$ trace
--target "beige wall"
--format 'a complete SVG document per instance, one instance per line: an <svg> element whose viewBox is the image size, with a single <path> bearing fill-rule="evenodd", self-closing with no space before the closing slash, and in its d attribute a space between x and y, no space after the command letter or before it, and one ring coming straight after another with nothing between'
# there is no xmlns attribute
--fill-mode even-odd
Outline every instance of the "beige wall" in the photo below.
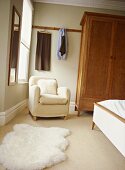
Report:
<svg viewBox="0 0 125 170"><path fill-rule="evenodd" d="M64 61L60 60L62 61L57 60L57 54L56 56L57 47L58 31L48 31L52 33L51 63L51 71L47 72L48 71L36 71L35 68L35 63L36 43L37 39L36 35L38 30L34 29L32 35L31 53L30 60L30 75L40 75L44 77L53 77L57 79L59 83L59 86L66 86L70 88L71 92L71 100L75 102L76 88L77 81L78 63L79 59L80 39L80 33L68 32L68 55L67 60ZM84 11L92 11L108 13L125 15L125 12L115 11L106 10L100 9L87 8L70 6L61 5L49 4L38 3L34 3L34 20L33 24L36 25L48 26L57 27L63 27L68 28L81 29L80 22L82 17L84 13Z"/></svg>
<svg viewBox="0 0 125 170"><path fill-rule="evenodd" d="M19 84L12 86L8 86L8 74L9 56L10 45L11 29L12 10L12 8L14 4L21 15L22 13L22 8L23 0L1 0L0 3L0 20L2 24L0 28L0 68L0 112L8 109L27 98L28 85L27 84L23 85L19 85Z"/></svg>
<svg viewBox="0 0 125 170"><path fill-rule="evenodd" d="M6 71L6 66L7 52L8 38L9 22L9 18L10 4L10 0L5 0L7 1L2 0L1 2L0 0L0 19L1 23L0 30L0 112L4 110L4 105L5 93Z"/></svg>

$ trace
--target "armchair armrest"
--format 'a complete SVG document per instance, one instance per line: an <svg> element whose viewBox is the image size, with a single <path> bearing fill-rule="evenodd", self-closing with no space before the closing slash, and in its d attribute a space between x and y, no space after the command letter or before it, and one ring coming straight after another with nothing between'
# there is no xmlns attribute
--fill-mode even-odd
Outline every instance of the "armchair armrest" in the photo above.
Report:
<svg viewBox="0 0 125 170"><path fill-rule="evenodd" d="M68 99L68 104L70 101L70 90L66 87L59 87L57 91L58 95L62 96L63 97Z"/></svg>
<svg viewBox="0 0 125 170"><path fill-rule="evenodd" d="M31 85L33 86L29 85L29 109L31 113L33 113L35 109L36 108L38 103L39 103L40 95L40 88L36 85Z"/></svg>

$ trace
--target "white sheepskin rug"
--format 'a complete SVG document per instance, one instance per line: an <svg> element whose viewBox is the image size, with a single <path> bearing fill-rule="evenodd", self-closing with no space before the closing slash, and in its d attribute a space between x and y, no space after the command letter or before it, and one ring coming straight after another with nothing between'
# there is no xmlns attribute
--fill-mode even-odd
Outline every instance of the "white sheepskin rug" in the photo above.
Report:
<svg viewBox="0 0 125 170"><path fill-rule="evenodd" d="M65 150L69 143L64 137L68 136L71 132L67 129L54 127L48 128L38 127L34 127L30 125L24 124L18 124L13 127L13 131L9 133L5 136L1 145L0 146L0 164L1 164L9 170L41 170L45 168L45 167L49 167L60 162L65 160L66 159L66 155L63 151Z"/></svg>

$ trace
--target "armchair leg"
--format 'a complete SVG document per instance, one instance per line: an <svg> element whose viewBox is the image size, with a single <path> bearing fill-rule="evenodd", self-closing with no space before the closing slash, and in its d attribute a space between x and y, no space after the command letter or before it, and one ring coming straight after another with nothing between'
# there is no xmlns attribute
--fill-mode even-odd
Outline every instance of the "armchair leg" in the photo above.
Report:
<svg viewBox="0 0 125 170"><path fill-rule="evenodd" d="M35 116L33 116L33 120L36 121L37 119L37 117Z"/></svg>
<svg viewBox="0 0 125 170"><path fill-rule="evenodd" d="M64 116L64 120L67 120L68 118L68 116Z"/></svg>
<svg viewBox="0 0 125 170"><path fill-rule="evenodd" d="M38 120L37 119L37 117L32 115L30 111L29 112L29 113L34 121Z"/></svg>

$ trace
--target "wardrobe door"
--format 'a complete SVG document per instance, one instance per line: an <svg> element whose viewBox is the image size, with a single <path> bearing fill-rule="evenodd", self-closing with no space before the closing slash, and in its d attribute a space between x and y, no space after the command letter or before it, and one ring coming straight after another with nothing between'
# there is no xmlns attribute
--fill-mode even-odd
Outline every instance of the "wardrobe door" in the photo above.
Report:
<svg viewBox="0 0 125 170"><path fill-rule="evenodd" d="M113 58L114 58L113 62L112 79L111 96L111 98L118 99L125 99L125 21L118 21L116 25L115 39L114 46L114 51Z"/></svg>
<svg viewBox="0 0 125 170"><path fill-rule="evenodd" d="M77 86L77 91L76 100L77 106L79 103L80 93L81 87L81 83L82 75L83 63L82 65L83 61L83 56L84 48L85 34L85 30L86 24L83 28L82 26L81 38L80 51L79 64L78 71Z"/></svg>
<svg viewBox="0 0 125 170"><path fill-rule="evenodd" d="M108 94L109 86L110 63L111 50L112 42L112 37L113 21L109 19L105 18L93 17L90 20L90 26L89 30L88 39L87 55L86 60L85 73L83 74L84 78L83 84L82 95L83 98L89 98L102 99L107 98Z"/></svg>

